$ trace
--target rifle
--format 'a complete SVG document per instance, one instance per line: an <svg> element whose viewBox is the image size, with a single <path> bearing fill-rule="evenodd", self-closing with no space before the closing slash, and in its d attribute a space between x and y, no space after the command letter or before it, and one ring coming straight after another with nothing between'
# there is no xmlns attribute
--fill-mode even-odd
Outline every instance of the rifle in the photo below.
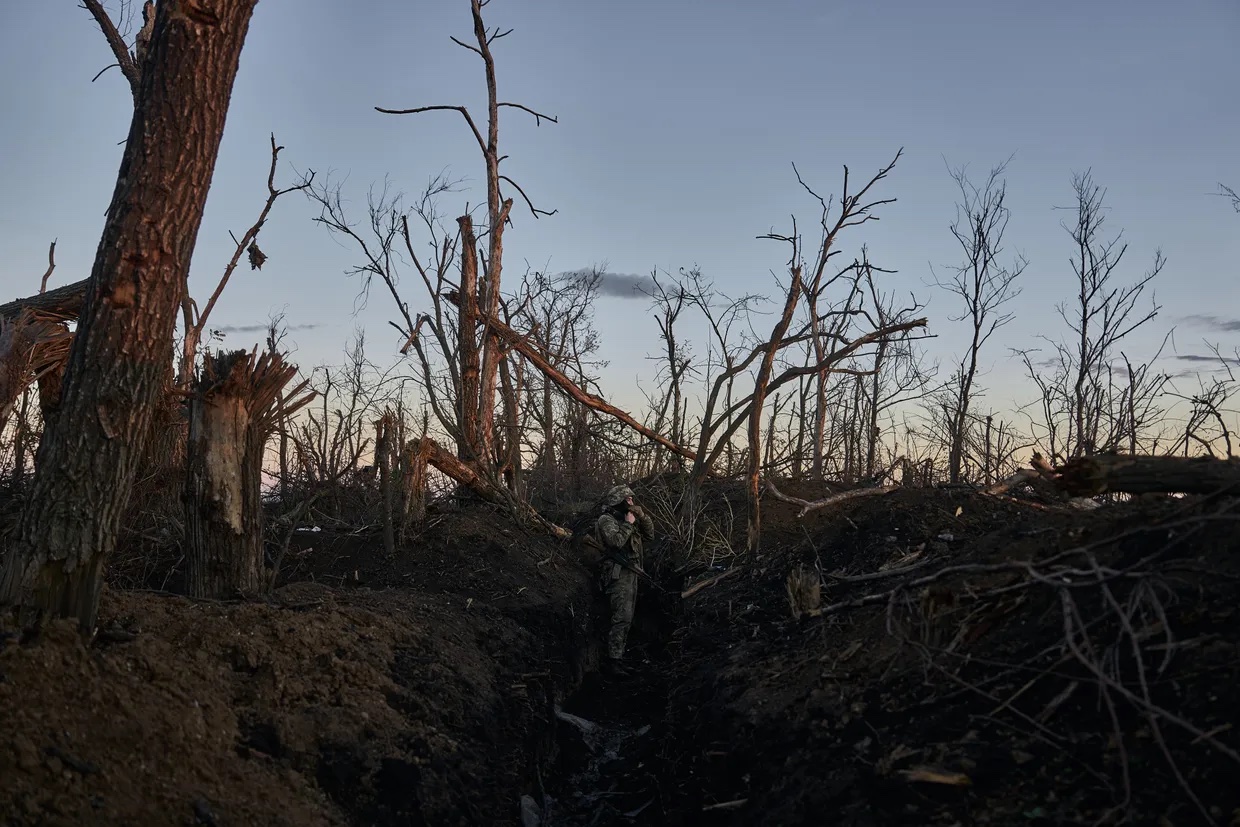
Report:
<svg viewBox="0 0 1240 827"><path fill-rule="evenodd" d="M619 556L611 552L602 546L593 535L585 535L582 539L583 543L587 544L602 552L601 558L606 561L612 562L637 574L659 591L667 591L662 585L639 564L635 562Z"/></svg>

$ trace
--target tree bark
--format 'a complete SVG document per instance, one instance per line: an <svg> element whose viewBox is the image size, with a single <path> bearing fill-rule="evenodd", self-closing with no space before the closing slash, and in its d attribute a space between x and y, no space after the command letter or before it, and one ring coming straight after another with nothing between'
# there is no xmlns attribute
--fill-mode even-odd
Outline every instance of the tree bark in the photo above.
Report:
<svg viewBox="0 0 1240 827"><path fill-rule="evenodd" d="M382 514L382 535L385 552L389 558L394 558L396 553L396 532L395 528L396 514L395 483L393 477L393 458L396 426L395 417L390 410L386 410L376 422L375 462L378 472Z"/></svg>
<svg viewBox="0 0 1240 827"><path fill-rule="evenodd" d="M192 596L215 598L260 591L262 581L261 449L250 445L253 434L248 399L247 351L237 351L208 357L191 398L185 495L188 590Z"/></svg>
<svg viewBox="0 0 1240 827"><path fill-rule="evenodd" d="M14 300L0 306L0 317L13 318L21 314L23 310L41 311L75 320L81 312L89 278L74 283L28 297Z"/></svg>
<svg viewBox="0 0 1240 827"><path fill-rule="evenodd" d="M426 511L426 478L427 456L422 447L422 442L409 441L403 448L401 458L402 517L401 530L401 542L406 543L411 528L421 527L424 522Z"/></svg>
<svg viewBox="0 0 1240 827"><path fill-rule="evenodd" d="M42 373L38 380L39 403L43 438L54 429L54 422L59 416L62 395L64 374L67 362L61 361ZM36 452L36 468L39 460Z"/></svg>
<svg viewBox="0 0 1240 827"><path fill-rule="evenodd" d="M761 526L760 476L761 448L761 417L769 387L775 360L792 320L800 294L802 273L800 266L792 266L791 271L792 279L782 313L773 330L755 381L748 424L748 444L749 460L746 479L746 486L749 511L747 533L747 550L754 554L760 549Z"/></svg>
<svg viewBox="0 0 1240 827"><path fill-rule="evenodd" d="M480 404L480 349L478 343L479 306L478 301L478 265L475 234L471 216L465 215L458 218L461 237L461 278L457 304L459 312L458 325L458 355L461 367L461 385L458 403L458 420L460 431L457 454L459 459L469 462L484 459L481 453L479 416Z"/></svg>
<svg viewBox="0 0 1240 827"><path fill-rule="evenodd" d="M282 393L297 371L278 354L266 353L256 359L254 353L241 350L207 356L191 397L185 492L186 535L189 593L196 597L217 598L262 592L268 584L264 575L261 476L267 442L282 419L311 400L313 394L301 395L305 382L288 394Z"/></svg>
<svg viewBox="0 0 1240 827"><path fill-rule="evenodd" d="M116 185L87 288L66 372L60 413L40 445L32 491L0 576L0 602L77 618L84 631L94 627L105 561L115 545L120 515L126 505L157 402L165 390L175 318L215 165L241 51L256 0L165 0L158 4L149 53Z"/></svg>
<svg viewBox="0 0 1240 827"><path fill-rule="evenodd" d="M1105 454L1075 458L1054 471L1054 482L1072 496L1094 496L1110 492L1134 494L1151 493L1172 493L1205 494L1223 492L1240 493L1240 460L1227 460L1210 457L1138 456Z"/></svg>

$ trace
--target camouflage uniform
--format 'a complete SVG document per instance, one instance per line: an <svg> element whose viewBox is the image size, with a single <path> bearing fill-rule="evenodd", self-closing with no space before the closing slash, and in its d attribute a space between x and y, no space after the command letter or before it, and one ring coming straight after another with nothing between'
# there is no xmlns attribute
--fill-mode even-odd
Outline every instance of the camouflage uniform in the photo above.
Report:
<svg viewBox="0 0 1240 827"><path fill-rule="evenodd" d="M600 586L608 601L610 623L607 640L608 656L613 659L619 659L623 656L634 612L638 586L638 573L630 566L643 567L643 540L654 539L654 521L638 506L629 506L636 519L632 524L625 521L621 506L632 493L627 487L618 486L610 491L603 504L605 511L595 522L595 537L602 548L604 557L601 565Z"/></svg>

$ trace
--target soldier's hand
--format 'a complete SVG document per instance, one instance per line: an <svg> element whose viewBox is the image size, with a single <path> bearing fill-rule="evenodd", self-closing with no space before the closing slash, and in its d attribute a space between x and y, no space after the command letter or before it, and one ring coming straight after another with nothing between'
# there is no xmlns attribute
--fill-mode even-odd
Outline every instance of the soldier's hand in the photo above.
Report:
<svg viewBox="0 0 1240 827"><path fill-rule="evenodd" d="M640 517L644 516L644 511L641 506L634 504L627 506L630 514L640 518Z"/></svg>
<svg viewBox="0 0 1240 827"><path fill-rule="evenodd" d="M636 519L634 512L630 511L625 514L625 521L630 524L635 523Z"/></svg>

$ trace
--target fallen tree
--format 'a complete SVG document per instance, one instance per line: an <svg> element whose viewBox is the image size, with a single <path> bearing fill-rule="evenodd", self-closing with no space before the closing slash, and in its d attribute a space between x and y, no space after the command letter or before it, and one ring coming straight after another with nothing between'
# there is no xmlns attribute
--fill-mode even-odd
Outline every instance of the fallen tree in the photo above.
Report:
<svg viewBox="0 0 1240 827"><path fill-rule="evenodd" d="M1104 454L1076 458L1055 470L1053 479L1058 486L1072 496L1096 496L1108 493L1142 494L1159 493L1210 494L1225 492L1240 492L1240 460L1210 457L1138 456Z"/></svg>
<svg viewBox="0 0 1240 827"><path fill-rule="evenodd" d="M77 282L30 296L11 301L0 306L0 317L8 319L16 318L24 311L33 311L60 316L68 320L76 320L81 312L89 279L84 279Z"/></svg>
<svg viewBox="0 0 1240 827"><path fill-rule="evenodd" d="M423 437L419 442L410 445L410 449L425 457L425 461L459 483L466 486L485 500L508 508L517 520L545 531L558 539L569 539L571 531L546 519L527 503L520 500L516 495L489 479L429 437Z"/></svg>

